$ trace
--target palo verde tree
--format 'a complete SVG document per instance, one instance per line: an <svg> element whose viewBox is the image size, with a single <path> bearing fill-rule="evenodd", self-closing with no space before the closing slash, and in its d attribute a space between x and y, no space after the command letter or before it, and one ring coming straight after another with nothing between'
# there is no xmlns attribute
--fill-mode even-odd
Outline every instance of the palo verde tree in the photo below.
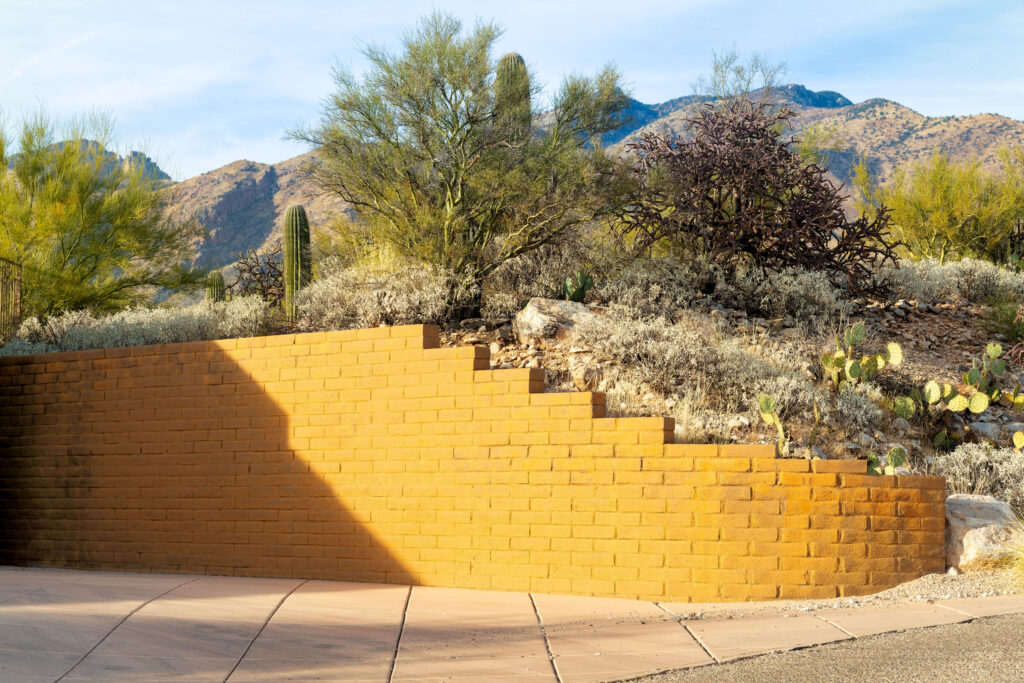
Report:
<svg viewBox="0 0 1024 683"><path fill-rule="evenodd" d="M169 219L165 211L167 188L147 171L139 158L122 159L109 150L112 125L106 117L96 116L72 125L58 137L54 126L42 112L21 122L16 153L9 155L9 142L0 131L0 256L23 265L23 311L28 316L46 316L75 309L115 310L150 297L157 288L177 289L201 284L204 274L183 268L201 231L193 223L179 224Z"/></svg>
<svg viewBox="0 0 1024 683"><path fill-rule="evenodd" d="M479 23L467 33L453 17L436 13L423 19L415 30L406 35L402 52L396 55L373 45L364 51L371 67L361 79L340 67L333 73L338 87L325 108L319 127L292 132L293 137L316 146L318 153L310 172L322 191L340 196L358 211L358 219L347 225L363 232L362 244L386 244L403 257L444 268L477 283L506 261L547 243L568 229L612 213L629 177L622 163L601 149L601 135L621 125L626 100L617 71L609 66L593 77L565 77L541 126L531 127L538 88L531 84L522 58L512 54L495 63L491 50L501 31L493 24Z"/></svg>
<svg viewBox="0 0 1024 683"><path fill-rule="evenodd" d="M883 205L891 208L894 230L913 258L936 258L939 262L966 257L1000 258L1008 256L1003 244L1024 218L1024 151L1004 149L1000 153L1003 168L1000 173L984 170L977 160L959 164L954 162L942 151L936 150L928 160L914 164L910 169L898 168L891 183L878 184L862 161L855 170L854 184L859 191L859 205L867 210Z"/></svg>

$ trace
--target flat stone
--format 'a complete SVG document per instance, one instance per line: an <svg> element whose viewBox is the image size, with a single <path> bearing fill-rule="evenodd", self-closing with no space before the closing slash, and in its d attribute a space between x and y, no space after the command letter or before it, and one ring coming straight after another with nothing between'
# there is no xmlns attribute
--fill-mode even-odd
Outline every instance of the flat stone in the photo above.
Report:
<svg viewBox="0 0 1024 683"><path fill-rule="evenodd" d="M720 661L764 653L789 650L794 648L848 639L852 637L835 626L808 614L798 614L790 617L778 616L748 617L741 619L702 620L686 622L688 627L700 640L703 645Z"/></svg>
<svg viewBox="0 0 1024 683"><path fill-rule="evenodd" d="M973 421L969 423L970 431L980 437L994 441L998 439L1000 434L1000 429L997 423L978 421Z"/></svg>
<svg viewBox="0 0 1024 683"><path fill-rule="evenodd" d="M967 616L938 606L926 604L900 604L889 606L862 606L854 608L817 611L815 615L858 638L887 632L962 622L971 618Z"/></svg>

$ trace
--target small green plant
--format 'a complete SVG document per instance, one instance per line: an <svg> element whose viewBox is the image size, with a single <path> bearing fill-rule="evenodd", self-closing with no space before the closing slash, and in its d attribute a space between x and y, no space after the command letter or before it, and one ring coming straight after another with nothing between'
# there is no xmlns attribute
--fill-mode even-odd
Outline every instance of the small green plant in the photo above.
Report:
<svg viewBox="0 0 1024 683"><path fill-rule="evenodd" d="M594 281L592 276L584 271L580 270L573 276L567 277L563 284L563 289L565 300L581 303L585 300L586 293L594 287Z"/></svg>
<svg viewBox="0 0 1024 683"><path fill-rule="evenodd" d="M907 460L907 452L901 447L894 447L885 455L885 464L882 463L880 458L873 453L868 453L866 457L868 462L867 470L869 474L878 475L896 475L896 468L903 466Z"/></svg>
<svg viewBox="0 0 1024 683"><path fill-rule="evenodd" d="M865 340L866 330L864 323L858 322L851 327L842 335L836 337L836 352L823 354L821 362L827 376L835 388L840 391L846 383L855 384L860 381L869 381L882 369L888 365L897 366L902 363L902 348L896 343L889 343L883 353L861 356L859 360L855 358L854 348Z"/></svg>
<svg viewBox="0 0 1024 683"><path fill-rule="evenodd" d="M757 403L760 416L767 425L776 427L777 431L777 445L780 455L788 455L788 443L784 429L779 416L777 412L774 398L766 394L763 394L758 397Z"/></svg>
<svg viewBox="0 0 1024 683"><path fill-rule="evenodd" d="M218 302L226 300L226 287L223 275L220 271L213 271L207 276L206 291L206 299L209 301Z"/></svg>

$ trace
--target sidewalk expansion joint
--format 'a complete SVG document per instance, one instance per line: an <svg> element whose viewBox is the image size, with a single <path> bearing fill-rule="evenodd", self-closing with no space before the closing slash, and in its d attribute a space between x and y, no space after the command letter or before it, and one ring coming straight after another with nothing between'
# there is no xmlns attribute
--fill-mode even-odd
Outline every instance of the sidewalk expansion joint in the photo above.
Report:
<svg viewBox="0 0 1024 683"><path fill-rule="evenodd" d="M854 634L833 621L827 619L816 612L810 613L815 617L830 625L854 639L856 640L858 637Z"/></svg>
<svg viewBox="0 0 1024 683"><path fill-rule="evenodd" d="M182 587L204 577L198 576L183 582L144 602L132 610L126 615L116 624L98 641L86 652L73 663L69 669L68 669L56 679L54 683L58 683L65 678L104 642L122 625L132 616L151 603Z"/></svg>
<svg viewBox="0 0 1024 683"><path fill-rule="evenodd" d="M277 603L269 614L260 628L250 641L231 669L223 679L223 683L227 682L237 669L254 644L269 624L273 617L288 598L298 589L310 581L307 579L300 582L285 594Z"/></svg>
<svg viewBox="0 0 1024 683"><path fill-rule="evenodd" d="M406 598L402 614L402 618L399 631L397 636L393 655L388 672L387 679L387 683L392 683L394 673L398 659L401 641L403 636L413 589L413 586L409 585Z"/></svg>
<svg viewBox="0 0 1024 683"><path fill-rule="evenodd" d="M654 602L654 604L668 615L674 621L683 627L686 632L691 636L707 655L716 663L720 663L720 661L711 651L695 632L691 629L685 621L673 613L660 602Z"/></svg>
<svg viewBox="0 0 1024 683"><path fill-rule="evenodd" d="M538 624L541 634L543 638L548 658L557 683L563 683L556 663L555 657L551 648L544 624L532 592L529 596Z"/></svg>

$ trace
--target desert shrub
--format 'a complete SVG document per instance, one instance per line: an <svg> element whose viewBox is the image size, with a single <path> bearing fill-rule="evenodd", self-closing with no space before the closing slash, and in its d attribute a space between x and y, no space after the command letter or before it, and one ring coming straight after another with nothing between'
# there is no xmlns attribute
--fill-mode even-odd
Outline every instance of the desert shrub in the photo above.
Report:
<svg viewBox="0 0 1024 683"><path fill-rule="evenodd" d="M1007 503L1019 514L1024 514L1024 455L1010 448L996 448L988 444L963 444L950 453L936 457L933 463L938 473L946 477L948 489L953 493L979 494L992 496Z"/></svg>
<svg viewBox="0 0 1024 683"><path fill-rule="evenodd" d="M324 276L300 292L298 327L305 331L362 328L384 325L425 324L443 324L453 321L475 301L475 290L467 281L451 274L421 266L405 266L394 272L386 272L359 267L353 267Z"/></svg>
<svg viewBox="0 0 1024 683"><path fill-rule="evenodd" d="M634 259L616 272L596 283L592 296L600 302L617 304L635 311L638 315L670 317L673 311L690 307L697 295L697 278L692 265L686 265L672 258Z"/></svg>
<svg viewBox="0 0 1024 683"><path fill-rule="evenodd" d="M888 211L882 206L854 221L846 219L840 190L827 179L825 168L804 162L785 135L795 114L787 108L741 98L705 107L687 120L689 138L670 137L648 132L625 144L633 159L640 190L622 209L619 223L638 248L664 247L702 256L730 273L737 267L748 265L781 271L791 267L826 272L835 284L857 293L877 286L872 276L879 262L894 261L894 246L888 238Z"/></svg>
<svg viewBox="0 0 1024 683"><path fill-rule="evenodd" d="M780 271L753 269L740 275L732 283L722 282L716 292L716 298L751 313L756 313L775 318L787 317L803 323L819 323L839 320L848 316L852 309L851 303L841 290L834 285L825 273L790 268Z"/></svg>
<svg viewBox="0 0 1024 683"><path fill-rule="evenodd" d="M891 283L893 295L899 298L927 301L947 300L959 297L976 302L1024 298L1024 274L986 261L970 258L941 264L935 259L923 259L919 261L901 261L898 268L885 268L882 275Z"/></svg>
<svg viewBox="0 0 1024 683"><path fill-rule="evenodd" d="M845 388L837 394L837 410L840 422L850 429L857 431L866 431L878 425L883 421L884 414L879 405L882 399L880 392L875 388L863 383Z"/></svg>
<svg viewBox="0 0 1024 683"><path fill-rule="evenodd" d="M582 342L617 359L628 380L665 394L679 394L694 386L706 388L699 407L730 413L750 411L757 394L766 393L775 397L780 414L805 417L811 414L815 403L825 409L827 402L824 396L798 368L748 349L735 339L718 339L713 327L688 317L673 325L663 318L637 319L630 310L614 305L607 314L577 324L574 332Z"/></svg>
<svg viewBox="0 0 1024 683"><path fill-rule="evenodd" d="M270 323L272 310L260 297L236 297L229 301L219 302L204 301L195 305L181 308L131 308L111 315L96 317L85 311L72 312L46 319L30 318L23 323L15 339L0 348L0 355L12 355L184 342L254 336L265 333Z"/></svg>

